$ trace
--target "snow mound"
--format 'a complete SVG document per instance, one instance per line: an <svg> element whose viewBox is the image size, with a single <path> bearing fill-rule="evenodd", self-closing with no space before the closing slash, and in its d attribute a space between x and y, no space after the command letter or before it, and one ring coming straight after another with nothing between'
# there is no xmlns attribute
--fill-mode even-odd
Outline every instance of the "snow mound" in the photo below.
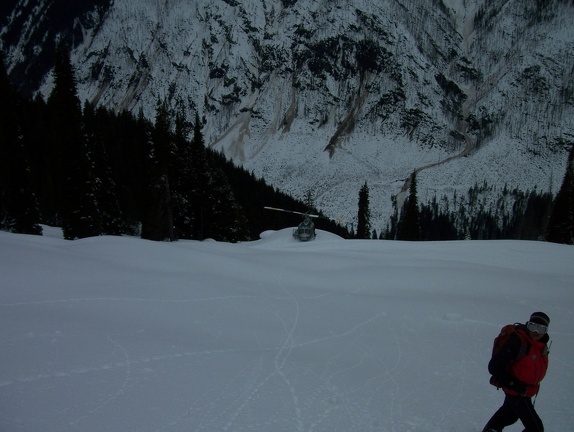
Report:
<svg viewBox="0 0 574 432"><path fill-rule="evenodd" d="M265 245L272 245L276 246L287 245L310 245L313 243L323 243L327 241L333 241L344 240L342 237L327 231L316 229L316 237L313 241L303 242L296 240L293 236L293 232L297 227L291 227L275 231L276 230L269 230L265 231L260 234L260 240L252 242L258 246Z"/></svg>

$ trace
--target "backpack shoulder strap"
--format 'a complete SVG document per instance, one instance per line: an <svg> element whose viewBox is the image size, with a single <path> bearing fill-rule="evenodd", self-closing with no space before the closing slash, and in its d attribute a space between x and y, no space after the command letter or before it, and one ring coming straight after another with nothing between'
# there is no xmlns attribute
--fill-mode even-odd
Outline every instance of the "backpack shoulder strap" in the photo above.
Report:
<svg viewBox="0 0 574 432"><path fill-rule="evenodd" d="M530 344L527 337L526 332L526 327L524 324L516 323L514 325L515 330L514 332L519 339L521 344L518 354L515 360L515 362L525 357L528 352L530 348Z"/></svg>

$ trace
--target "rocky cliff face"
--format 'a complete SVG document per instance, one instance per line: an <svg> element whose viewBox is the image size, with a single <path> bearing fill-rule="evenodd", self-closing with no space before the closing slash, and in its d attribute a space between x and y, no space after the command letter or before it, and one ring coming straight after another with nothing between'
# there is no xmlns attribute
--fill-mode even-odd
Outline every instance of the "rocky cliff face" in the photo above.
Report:
<svg viewBox="0 0 574 432"><path fill-rule="evenodd" d="M38 88L47 95L51 87L49 73L40 85L38 77L49 70L47 56L55 39L65 37L71 42L81 98L118 110L142 111L152 119L157 101L167 99L173 107L201 114L206 142L277 187L300 198L312 190L317 206L331 216L343 217L351 224L356 216L359 188L368 181L374 229L382 229L391 212L391 198L401 196L408 174L419 169L419 194L422 201L436 195L464 194L470 185L480 183L557 192L564 172L567 151L574 142L574 2L563 0L391 0L387 1L349 0L165 0L123 0L82 2L83 6L60 16L63 5L56 0L20 2L6 17L0 34L11 76L24 88Z"/></svg>

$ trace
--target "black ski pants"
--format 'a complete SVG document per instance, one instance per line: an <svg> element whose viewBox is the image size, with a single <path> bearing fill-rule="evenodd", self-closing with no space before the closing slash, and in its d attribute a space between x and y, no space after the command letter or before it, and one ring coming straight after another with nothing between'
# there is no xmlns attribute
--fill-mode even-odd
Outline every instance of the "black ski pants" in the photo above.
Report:
<svg viewBox="0 0 574 432"><path fill-rule="evenodd" d="M513 424L520 419L525 428L522 432L544 432L544 427L542 421L535 410L531 398L527 397L519 396L506 395L503 405L499 409L488 422L483 431L489 431L491 430L500 432L505 427Z"/></svg>

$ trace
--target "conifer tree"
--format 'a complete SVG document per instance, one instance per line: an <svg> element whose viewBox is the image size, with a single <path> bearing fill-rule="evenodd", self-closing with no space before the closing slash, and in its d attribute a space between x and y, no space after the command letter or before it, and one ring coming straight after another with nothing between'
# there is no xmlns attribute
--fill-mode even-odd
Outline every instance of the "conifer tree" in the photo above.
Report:
<svg viewBox="0 0 574 432"><path fill-rule="evenodd" d="M120 235L125 233L125 227L118 197L118 188L114 179L108 149L117 146L116 138L113 134L113 128L107 111L101 108L96 111L92 105L86 102L84 106L83 116L87 149L91 156L95 179L95 192L100 216L102 233L106 235Z"/></svg>
<svg viewBox="0 0 574 432"><path fill-rule="evenodd" d="M361 188L359 193L358 210L358 219L356 235L357 239L371 239L370 207L369 198L369 189L366 181L365 183Z"/></svg>
<svg viewBox="0 0 574 432"><path fill-rule="evenodd" d="M75 76L69 53L62 45L57 48L54 70L54 87L47 102L51 112L52 128L62 162L62 175L61 182L63 195L60 210L62 228L65 239L77 239L101 234L101 228L95 192L95 180L83 130L83 121L81 107L77 92Z"/></svg>
<svg viewBox="0 0 574 432"><path fill-rule="evenodd" d="M42 97L38 95L33 101L25 101L21 109L22 137L30 165L31 182L33 190L36 195L41 215L41 220L46 224L54 226L60 226L59 212L61 200L61 184L57 184L62 172L59 152L54 150L54 142L50 127L50 114L46 103Z"/></svg>
<svg viewBox="0 0 574 432"><path fill-rule="evenodd" d="M209 235L207 228L208 206L208 188L211 181L209 169L203 135L201 131L201 124L198 113L196 113L193 130L193 137L191 143L191 171L190 190L191 212L192 238L201 240L207 238Z"/></svg>
<svg viewBox="0 0 574 432"><path fill-rule="evenodd" d="M314 198L312 190L308 190L305 195L305 197L304 202L309 212L315 212L315 205Z"/></svg>
<svg viewBox="0 0 574 432"><path fill-rule="evenodd" d="M173 213L169 171L172 154L173 136L171 130L171 121L166 101L158 102L155 121L151 136L152 140L153 150L150 162L150 181L148 193L148 211L142 227L142 237L151 240L163 240L168 239L172 241L176 240L174 229Z"/></svg>
<svg viewBox="0 0 574 432"><path fill-rule="evenodd" d="M120 179L120 201L126 224L126 228L135 235L143 235L143 223L147 217L149 206L149 192L151 188L149 183L150 175L153 167L151 158L153 154L153 145L151 137L152 123L144 117L141 109L137 118L126 112L118 114L118 129L119 139L122 144L119 155L120 166L117 170L117 174Z"/></svg>
<svg viewBox="0 0 574 432"><path fill-rule="evenodd" d="M193 211L192 207L193 197L192 193L193 187L193 181L191 149L191 144L189 140L191 129L183 108L180 108L175 117L174 148L174 155L170 170L172 201L175 234L177 238L186 239L193 239L193 230L192 217Z"/></svg>
<svg viewBox="0 0 574 432"><path fill-rule="evenodd" d="M416 172L412 172L409 190L409 196L403 208L403 213L399 225L397 239L400 240L413 240L417 241L420 240L420 218L417 197L417 187Z"/></svg>
<svg viewBox="0 0 574 432"><path fill-rule="evenodd" d="M547 236L547 240L551 242L567 244L574 244L574 145L569 154L567 168L562 185L555 199L548 226Z"/></svg>
<svg viewBox="0 0 574 432"><path fill-rule="evenodd" d="M36 197L32 189L30 169L22 137L22 128L17 108L19 98L12 86L4 67L3 59L0 55L0 205L0 228L17 233L34 234L42 234L42 229L39 224L40 214Z"/></svg>
<svg viewBox="0 0 574 432"><path fill-rule="evenodd" d="M207 186L207 201L208 205L204 208L204 213L203 228L205 237L212 238L219 241L235 242L249 239L247 225L247 221L240 206L236 200L228 180L223 171L212 162L210 171L209 182Z"/></svg>

